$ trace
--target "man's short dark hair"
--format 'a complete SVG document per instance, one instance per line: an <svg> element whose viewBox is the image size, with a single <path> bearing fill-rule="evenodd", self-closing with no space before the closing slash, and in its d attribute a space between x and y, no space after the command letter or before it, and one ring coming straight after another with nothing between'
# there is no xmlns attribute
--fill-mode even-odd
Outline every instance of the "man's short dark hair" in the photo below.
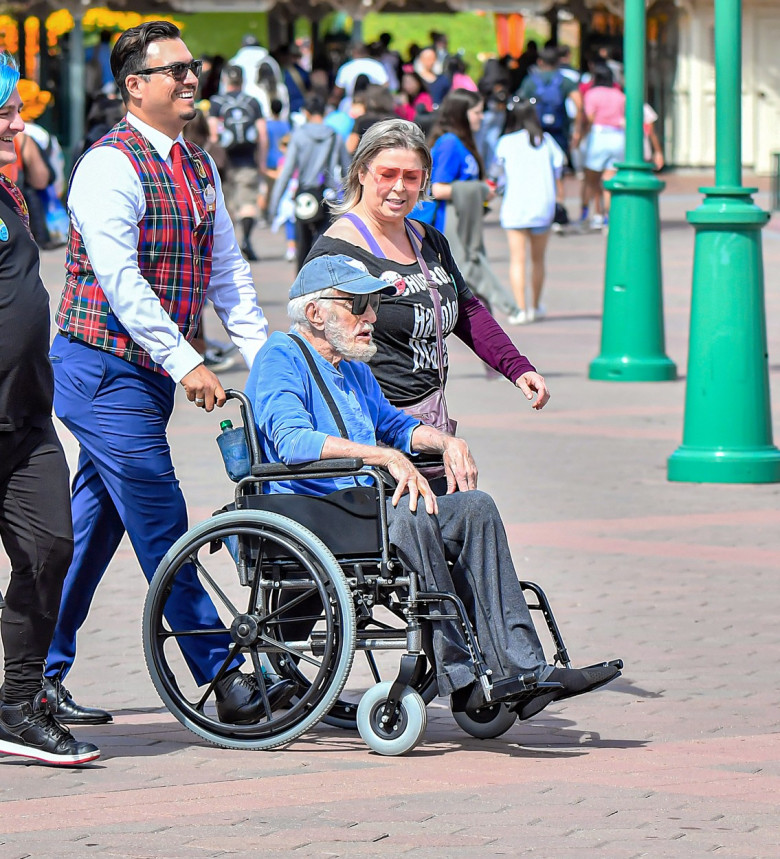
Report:
<svg viewBox="0 0 780 859"><path fill-rule="evenodd" d="M147 67L147 51L150 44L157 41L180 39L181 33L176 26L166 21L150 21L124 31L117 41L112 51L110 59L111 70L118 88L125 103L129 102L129 95L125 83L127 77Z"/></svg>
<svg viewBox="0 0 780 859"><path fill-rule="evenodd" d="M318 116L324 116L326 108L326 103L324 98L318 94L311 94L306 97L304 105L304 111L311 115Z"/></svg>
<svg viewBox="0 0 780 859"><path fill-rule="evenodd" d="M559 57L558 48L554 46L547 46L540 51L538 55L538 59L549 67L554 68L558 66L559 62Z"/></svg>
<svg viewBox="0 0 780 859"><path fill-rule="evenodd" d="M230 84L236 86L242 86L244 77L242 67L235 65L228 65L224 72L226 81Z"/></svg>

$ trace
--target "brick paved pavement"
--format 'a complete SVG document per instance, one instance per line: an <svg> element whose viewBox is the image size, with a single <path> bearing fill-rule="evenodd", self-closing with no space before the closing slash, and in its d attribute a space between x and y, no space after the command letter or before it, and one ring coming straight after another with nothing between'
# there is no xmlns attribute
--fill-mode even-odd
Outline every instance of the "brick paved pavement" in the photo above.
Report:
<svg viewBox="0 0 780 859"><path fill-rule="evenodd" d="M537 415L501 380L491 379L464 347L453 346L450 401L481 466L482 486L494 494L504 515L520 577L539 580L548 590L574 660L579 664L620 655L626 662L624 677L603 691L555 706L497 740L480 742L460 732L442 701L432 704L426 740L407 758L383 758L369 752L357 737L322 725L284 750L246 754L213 748L188 733L161 706L143 664L139 626L145 586L126 542L111 567L80 640L79 658L68 682L79 700L112 708L116 724L78 732L100 744L104 757L89 769L61 771L0 760L0 859L28 856L206 857L237 856L534 855L548 857L702 857L777 857L779 848L780 728L778 683L780 591L780 486L721 486L667 483L665 461L681 441L684 381L648 385L589 382L587 364L598 352L605 238L597 235L573 235L551 239L547 296L549 320L510 332L550 380L554 399ZM683 212L699 204L701 177L673 176L662 199L667 352L685 374L693 237ZM230 495L213 440L218 422L181 402L172 421L173 452L194 522L204 518ZM780 428L780 225L776 218L763 233L775 436ZM282 259L283 240L265 233L255 242L264 259L254 266L260 298L274 326L281 326L291 269ZM506 277L507 251L493 214L487 236L497 271ZM62 254L46 253L43 268L52 293L58 293ZM233 370L223 379L240 387L246 373ZM0 558L0 582L8 564Z"/></svg>

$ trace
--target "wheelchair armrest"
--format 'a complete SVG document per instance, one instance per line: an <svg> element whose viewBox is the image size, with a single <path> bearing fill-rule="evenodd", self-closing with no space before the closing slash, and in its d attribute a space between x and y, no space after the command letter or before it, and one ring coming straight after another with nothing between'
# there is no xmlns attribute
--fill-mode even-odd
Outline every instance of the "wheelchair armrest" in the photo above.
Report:
<svg viewBox="0 0 780 859"><path fill-rule="evenodd" d="M429 467L441 467L443 464L443 455L441 454L425 452L415 453L410 455L410 459L413 465L419 469Z"/></svg>
<svg viewBox="0 0 780 859"><path fill-rule="evenodd" d="M363 466L363 460L359 458L341 458L321 460L290 466L280 463L268 463L256 464L252 466L252 475L256 477L273 478L298 477L303 475L337 471L351 472L360 470Z"/></svg>

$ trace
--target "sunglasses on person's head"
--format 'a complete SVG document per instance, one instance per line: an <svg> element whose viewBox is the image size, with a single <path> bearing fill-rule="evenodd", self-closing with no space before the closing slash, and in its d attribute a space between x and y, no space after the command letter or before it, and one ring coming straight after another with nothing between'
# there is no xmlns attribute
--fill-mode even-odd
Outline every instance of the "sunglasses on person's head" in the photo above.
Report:
<svg viewBox="0 0 780 859"><path fill-rule="evenodd" d="M404 188L410 190L419 190L424 184L426 177L426 171L421 168L405 169L390 167L376 166L366 165L366 169L374 178L378 185L388 186L393 187L401 177Z"/></svg>
<svg viewBox="0 0 780 859"><path fill-rule="evenodd" d="M177 62L162 66L147 68L133 73L137 75L148 75L158 73L168 74L179 83L183 83L190 71L197 77L200 75L203 63L202 60L194 60L188 63L182 62Z"/></svg>
<svg viewBox="0 0 780 859"><path fill-rule="evenodd" d="M348 296L321 296L319 300L327 300L351 302L350 312L356 316L360 316L364 314L369 306L376 313L380 305L381 297L381 293L371 293L367 294L360 294Z"/></svg>

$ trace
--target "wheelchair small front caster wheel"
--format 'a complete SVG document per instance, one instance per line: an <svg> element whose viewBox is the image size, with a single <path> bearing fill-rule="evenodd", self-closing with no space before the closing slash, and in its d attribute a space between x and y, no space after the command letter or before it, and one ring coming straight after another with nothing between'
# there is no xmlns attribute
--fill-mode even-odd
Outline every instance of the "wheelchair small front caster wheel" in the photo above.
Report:
<svg viewBox="0 0 780 859"><path fill-rule="evenodd" d="M505 704L496 703L491 705L483 707L478 711L453 712L453 717L460 728L472 736L479 739L493 739L502 735L517 722L517 714L509 709Z"/></svg>
<svg viewBox="0 0 780 859"><path fill-rule="evenodd" d="M360 700L357 713L357 726L361 737L370 748L382 755L391 756L401 755L413 749L420 741L424 735L427 723L427 713L424 701L418 693L408 686L403 691L399 700L400 712L392 727L386 728L381 721L385 704L393 684L388 681L376 685L369 689Z"/></svg>

